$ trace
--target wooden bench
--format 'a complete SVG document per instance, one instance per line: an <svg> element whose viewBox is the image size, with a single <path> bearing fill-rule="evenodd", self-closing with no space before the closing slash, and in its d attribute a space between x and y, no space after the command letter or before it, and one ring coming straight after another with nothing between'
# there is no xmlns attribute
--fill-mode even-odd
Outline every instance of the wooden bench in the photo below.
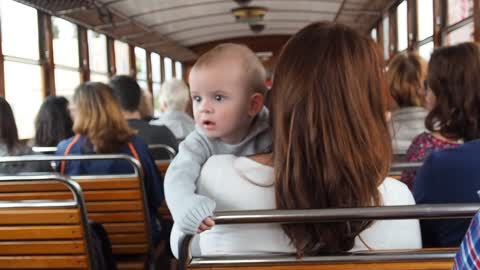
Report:
<svg viewBox="0 0 480 270"><path fill-rule="evenodd" d="M88 219L92 220L103 225L112 244L112 251L117 260L119 269L144 269L149 264L154 263L153 248L151 242L151 235L149 223L150 217L147 205L140 163L128 155L91 155L75 156L25 156L17 158L21 161L30 160L66 160L70 161L87 160L121 159L126 160L134 166L135 174L125 175L97 175L71 176L71 179L78 183L82 188L86 204ZM71 195L65 187L54 182L46 182L40 183L18 183L14 186L0 185L0 200L40 200L47 197L58 199L70 199ZM2 158L0 162L6 159Z"/></svg>
<svg viewBox="0 0 480 270"><path fill-rule="evenodd" d="M0 203L0 269L92 269L91 260L90 232L87 223L86 213L81 190L77 184L65 177L57 175L44 175L40 176L0 176L0 184L2 188ZM27 185L41 185L45 180L60 187L64 190L66 195L61 200L56 196L50 193L43 195L41 201L24 201L22 196L15 196L16 187Z"/></svg>
<svg viewBox="0 0 480 270"><path fill-rule="evenodd" d="M191 258L190 245L194 235L187 235L181 242L179 249L179 269L243 270L277 270L296 269L307 270L376 269L398 270L403 269L417 270L434 269L446 270L451 269L456 249L383 250L373 251L360 251L337 255L311 256L300 258L288 254L282 255L218 256L203 256ZM354 208L307 210L261 210L251 211L217 212L214 218L217 227L223 224L294 223L333 222L352 220L397 219L430 218L428 219L471 217L479 210L480 204L461 204L443 205L396 206L361 208Z"/></svg>

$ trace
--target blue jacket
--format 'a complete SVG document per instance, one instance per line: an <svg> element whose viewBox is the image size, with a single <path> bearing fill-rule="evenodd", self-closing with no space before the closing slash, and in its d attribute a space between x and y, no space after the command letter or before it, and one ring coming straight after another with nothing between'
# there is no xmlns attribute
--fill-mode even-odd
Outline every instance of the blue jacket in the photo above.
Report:
<svg viewBox="0 0 480 270"><path fill-rule="evenodd" d="M145 182L145 188L147 195L147 201L149 205L153 242L154 244L158 243L158 239L160 230L156 221L156 212L164 198L163 179L159 173L154 161L148 150L147 146L138 136L132 136L131 142L139 157L143 170ZM96 175L119 174L132 174L134 170L131 164L124 160L94 160L90 161L70 161L65 163L65 175ZM84 136L80 136L77 142L71 147L69 154L73 155L92 154L96 154L91 143ZM63 156L67 147L75 137L72 137L60 142L57 147L56 155ZM117 154L125 154L133 156L128 145L124 145ZM57 165L57 171L61 167Z"/></svg>
<svg viewBox="0 0 480 270"><path fill-rule="evenodd" d="M475 140L464 144L454 149L449 149L432 152L419 171L414 182L413 192L417 204L444 203L479 203L480 199L477 193L480 189L480 140ZM427 220L421 221L421 225L423 242L423 247L442 247L459 246L468 227L470 219L452 219L443 221Z"/></svg>

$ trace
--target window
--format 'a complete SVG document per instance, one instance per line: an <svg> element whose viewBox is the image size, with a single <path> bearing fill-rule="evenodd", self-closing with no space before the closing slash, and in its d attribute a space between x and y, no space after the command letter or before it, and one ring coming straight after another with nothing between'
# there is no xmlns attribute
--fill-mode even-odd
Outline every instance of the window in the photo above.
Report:
<svg viewBox="0 0 480 270"><path fill-rule="evenodd" d="M425 43L426 44L420 46L418 50L419 55L425 59L425 60L429 61L431 55L434 49L434 45L433 41L432 41Z"/></svg>
<svg viewBox="0 0 480 270"><path fill-rule="evenodd" d="M88 39L89 56L90 72L91 72L90 77L90 81L95 81L97 77L94 75L103 75L102 77L108 77L107 51L106 38L104 35L90 30L89 29L87 33Z"/></svg>
<svg viewBox="0 0 480 270"><path fill-rule="evenodd" d="M78 34L76 25L60 18L52 17L53 47L55 66L55 87L57 96L64 96L69 100L73 95L74 90L80 83L79 63L78 48Z"/></svg>
<svg viewBox="0 0 480 270"><path fill-rule="evenodd" d="M31 7L9 0L2 0L0 3L1 6L2 42L4 61L5 97L13 109L20 139L28 139L34 136L34 117L37 113L42 101L41 84L42 86L41 73L39 62L38 31L37 11Z"/></svg>
<svg viewBox="0 0 480 270"><path fill-rule="evenodd" d="M387 15L383 20L383 39L384 59L388 60L390 56L389 47L389 18Z"/></svg>
<svg viewBox="0 0 480 270"><path fill-rule="evenodd" d="M373 28L371 32L371 36L372 38L375 42L379 41L377 39L377 29L375 28Z"/></svg>
<svg viewBox="0 0 480 270"><path fill-rule="evenodd" d="M417 1L417 10L418 30L418 40L423 40L433 35L433 0L419 0L421 1Z"/></svg>
<svg viewBox="0 0 480 270"><path fill-rule="evenodd" d="M454 45L463 42L472 41L474 40L473 36L474 28L474 24L475 23L471 22L466 25L452 31L447 34L446 39L446 44L450 45Z"/></svg>
<svg viewBox="0 0 480 270"><path fill-rule="evenodd" d="M408 48L408 26L407 5L407 1L403 1L397 8L397 45L398 51L402 51Z"/></svg>
<svg viewBox="0 0 480 270"><path fill-rule="evenodd" d="M473 0L448 0L448 13L447 24L450 25L454 24L465 19L469 17L473 14Z"/></svg>
<svg viewBox="0 0 480 270"><path fill-rule="evenodd" d="M116 74L121 75L128 75L130 74L129 61L129 47L126 43L115 40L114 42L115 52Z"/></svg>
<svg viewBox="0 0 480 270"><path fill-rule="evenodd" d="M176 78L180 80L182 80L182 66L181 62L177 61L175 63Z"/></svg>
<svg viewBox="0 0 480 270"><path fill-rule="evenodd" d="M161 85L161 60L160 56L156 53L151 53L152 76L152 89L154 100L154 105L155 115L158 115L159 111L158 96L160 91Z"/></svg>
<svg viewBox="0 0 480 270"><path fill-rule="evenodd" d="M172 79L173 77L172 64L172 60L170 58L166 57L164 59L165 81L168 80Z"/></svg>
<svg viewBox="0 0 480 270"><path fill-rule="evenodd" d="M145 49L140 48L135 46L136 72L137 70L137 80L145 80L147 79L146 62L146 53Z"/></svg>

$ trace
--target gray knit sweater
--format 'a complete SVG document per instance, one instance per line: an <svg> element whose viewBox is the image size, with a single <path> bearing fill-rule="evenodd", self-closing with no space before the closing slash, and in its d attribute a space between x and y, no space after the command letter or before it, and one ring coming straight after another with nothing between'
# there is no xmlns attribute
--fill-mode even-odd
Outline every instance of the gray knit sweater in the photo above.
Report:
<svg viewBox="0 0 480 270"><path fill-rule="evenodd" d="M209 198L195 193L197 189L196 185L202 166L210 156L220 154L231 154L239 156L248 155L270 151L271 145L271 134L269 128L269 114L267 109L264 107L254 120L247 136L238 144L233 145L227 144L216 138L210 138L205 135L201 129L197 126L193 132L189 134L179 147L179 151L175 158L170 164L165 177L165 195L168 206L173 217L174 221L180 230L188 234L195 234L202 221L207 217L212 216L215 208L215 202Z"/></svg>

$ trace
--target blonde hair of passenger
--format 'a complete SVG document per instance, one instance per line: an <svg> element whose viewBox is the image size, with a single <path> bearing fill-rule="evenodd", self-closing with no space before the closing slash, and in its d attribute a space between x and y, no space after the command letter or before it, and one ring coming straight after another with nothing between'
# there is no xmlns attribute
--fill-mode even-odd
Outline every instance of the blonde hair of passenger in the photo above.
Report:
<svg viewBox="0 0 480 270"><path fill-rule="evenodd" d="M398 108L406 107L414 107L423 106L425 102L423 93L423 87L427 72L427 62L417 54L412 52L397 55L393 58L388 67L387 77L388 81L388 85L391 95L395 101Z"/></svg>
<svg viewBox="0 0 480 270"><path fill-rule="evenodd" d="M166 81L162 84L159 96L159 102L162 111L184 111L187 105L189 98L189 88L183 80L173 79L169 79L171 80ZM164 109L164 103L167 106Z"/></svg>
<svg viewBox="0 0 480 270"><path fill-rule="evenodd" d="M253 51L244 45L231 43L223 43L215 47L201 56L196 62L192 69L192 70L211 66L224 60L235 58L240 61L240 63L245 71L244 78L246 89L256 93L265 94L267 90L266 83L266 73L265 69L260 61Z"/></svg>
<svg viewBox="0 0 480 270"><path fill-rule="evenodd" d="M117 100L114 96L111 88L103 83L95 82L88 82L78 86L75 90L73 101L76 110L73 128L74 133L86 136L94 146L97 153L111 153L118 152L122 146L127 144L134 132L128 128L128 124L124 118L119 104Z"/></svg>

